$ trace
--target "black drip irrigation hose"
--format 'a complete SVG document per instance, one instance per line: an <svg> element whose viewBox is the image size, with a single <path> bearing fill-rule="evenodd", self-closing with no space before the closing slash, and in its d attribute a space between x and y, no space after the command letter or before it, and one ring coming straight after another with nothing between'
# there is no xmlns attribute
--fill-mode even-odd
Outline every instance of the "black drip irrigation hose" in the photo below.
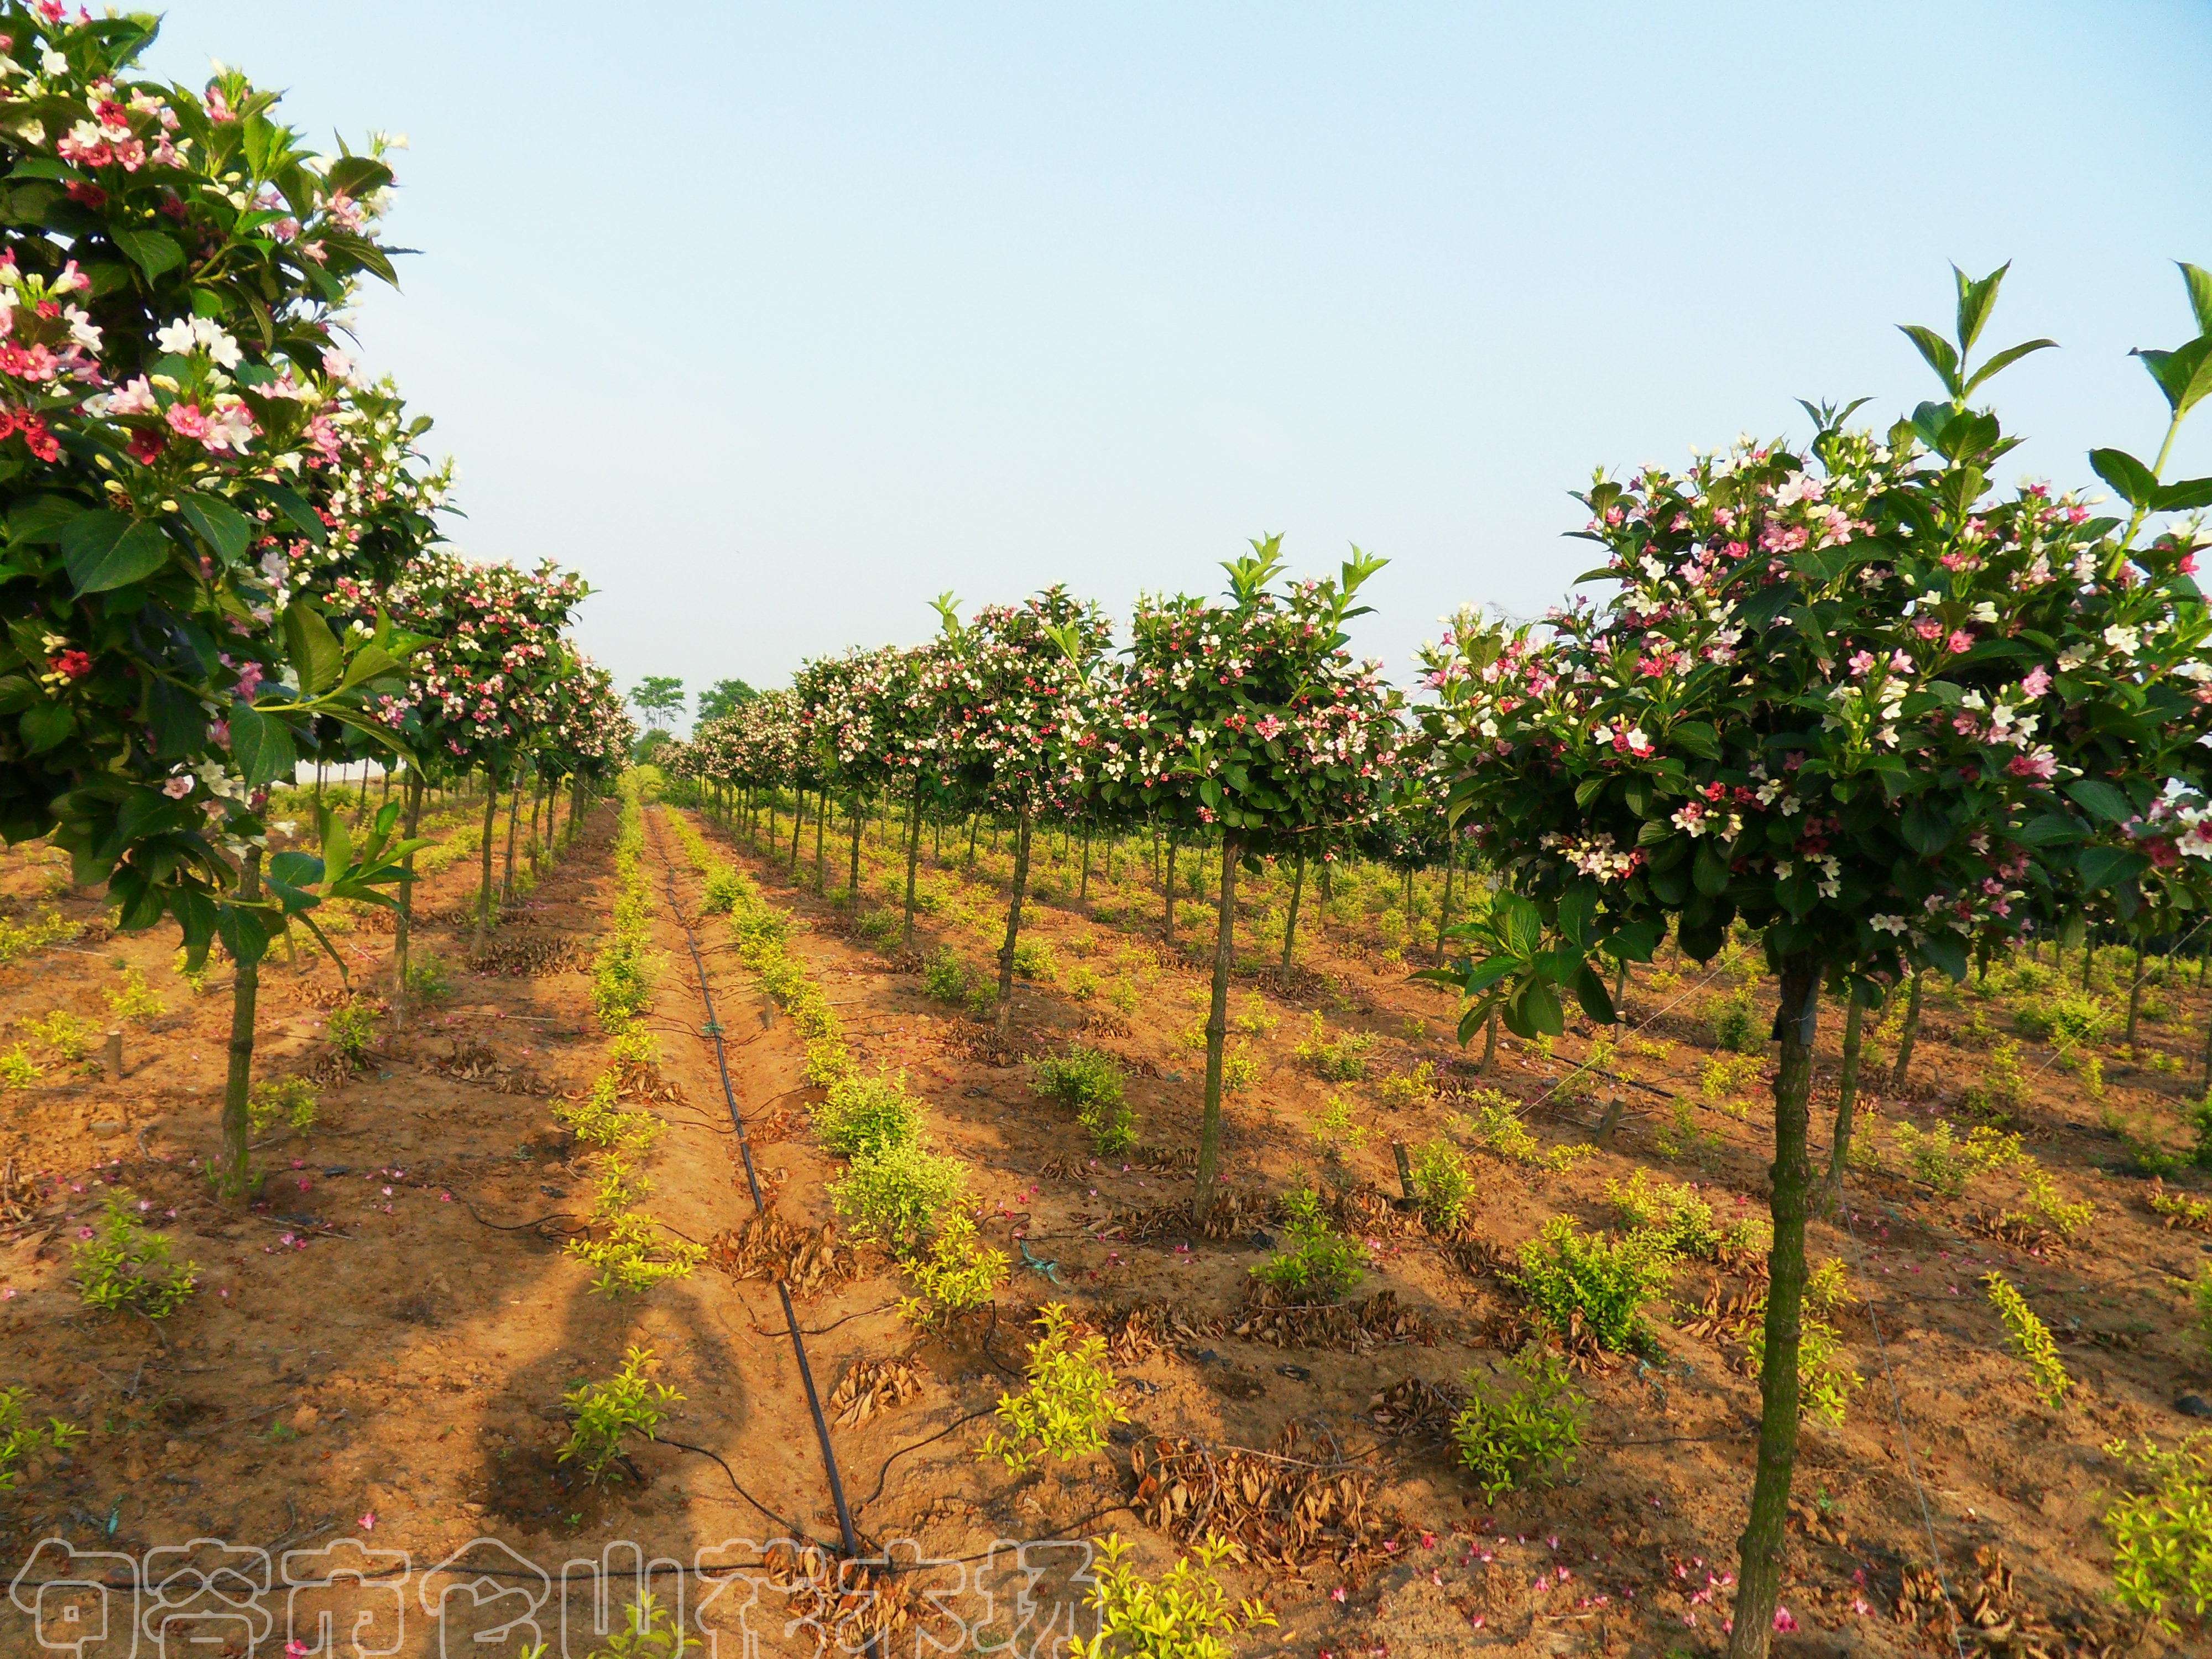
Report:
<svg viewBox="0 0 2212 1659"><path fill-rule="evenodd" d="M657 820L653 826L653 845L664 861L665 886L671 910L685 933L707 1018L703 1033L713 1040L720 1079L735 1133L750 1194L757 1214L765 1215L767 1208L729 1071L721 1028L714 1009L708 978L694 932L676 891L673 861L665 852ZM843 1488L830 1433L807 1356L803 1331L787 1285L780 1278L775 1282L814 1427L846 1558L858 1562L861 1551Z"/></svg>

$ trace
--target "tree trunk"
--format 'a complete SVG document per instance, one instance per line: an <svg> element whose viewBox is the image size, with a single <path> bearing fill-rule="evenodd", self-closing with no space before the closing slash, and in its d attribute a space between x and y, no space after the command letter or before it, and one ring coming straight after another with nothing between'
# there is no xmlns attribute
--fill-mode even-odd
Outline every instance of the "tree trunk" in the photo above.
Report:
<svg viewBox="0 0 2212 1659"><path fill-rule="evenodd" d="M1002 1040L1010 1035L1014 960L1029 872L1030 848L1030 820L1026 808L1017 815L1014 834L1013 874L1006 938L1000 954L999 1000L994 1026Z"/></svg>
<svg viewBox="0 0 2212 1659"><path fill-rule="evenodd" d="M394 956L396 969L393 995L394 1026L404 1027L407 1012L412 900L415 875L415 854L410 851L404 858L395 917ZM412 841L417 833L422 796L422 784L420 774L410 763L405 794L405 814L403 838Z"/></svg>
<svg viewBox="0 0 2212 1659"><path fill-rule="evenodd" d="M1282 945L1281 965L1285 973L1292 968L1296 933L1306 866L1306 855L1302 847L1296 855L1292 890L1286 912Z"/></svg>
<svg viewBox="0 0 2212 1659"><path fill-rule="evenodd" d="M902 950L909 951L913 948L917 872L921 819L921 780L917 777L909 808L902 945Z"/></svg>
<svg viewBox="0 0 2212 1659"><path fill-rule="evenodd" d="M490 786L488 777L480 837L480 887L474 939L474 951L480 953L483 948L489 925L492 895L493 847L498 791Z"/></svg>
<svg viewBox="0 0 2212 1659"><path fill-rule="evenodd" d="M1206 1066L1198 1169L1193 1206L1194 1220L1203 1226L1217 1194L1222 1123L1222 1088L1226 1025L1226 1004L1232 957L1239 837L1234 830L1224 828L1222 838L1222 860L1217 904L1217 930L1208 1017L1206 1026Z"/></svg>
<svg viewBox="0 0 2212 1659"><path fill-rule="evenodd" d="M2130 1058L2134 1057L2136 1044L2142 990L2144 981L2144 951L2138 944L2130 979L2124 1040L2130 1051Z"/></svg>
<svg viewBox="0 0 2212 1659"><path fill-rule="evenodd" d="M1907 1006L1899 1039L1898 1052L1890 1079L1890 1093L1901 1093L1905 1088L1921 1016L1924 969L1915 969L1910 981Z"/></svg>
<svg viewBox="0 0 2212 1659"><path fill-rule="evenodd" d="M1165 854L1164 866L1164 936L1166 944L1171 947L1175 945L1175 915L1176 837L1170 830L1165 836Z"/></svg>
<svg viewBox="0 0 2212 1659"><path fill-rule="evenodd" d="M1823 1212L1832 1212L1839 1200L1841 1186L1848 1158L1861 1060L1864 1010L1854 993L1845 1012L1833 1138L1823 1195Z"/></svg>
<svg viewBox="0 0 2212 1659"><path fill-rule="evenodd" d="M1437 924L1436 949L1440 960L1443 955L1446 933L1450 924L1455 861L1455 858L1447 854L1443 893Z"/></svg>
<svg viewBox="0 0 2212 1659"><path fill-rule="evenodd" d="M2082 976L2081 988L2085 993L2090 991L2092 976L2096 954L2096 947L2093 938L2085 938Z"/></svg>
<svg viewBox="0 0 2212 1659"><path fill-rule="evenodd" d="M501 887L502 903L513 896L517 828L519 820L520 788L519 782L510 785L508 792L508 809Z"/></svg>
<svg viewBox="0 0 2212 1659"><path fill-rule="evenodd" d="M1491 1011L1486 1023L1486 1034L1484 1052L1479 1066L1479 1074L1488 1075L1492 1072L1495 1060L1499 1020L1498 1012L1494 1006Z"/></svg>
<svg viewBox="0 0 2212 1659"><path fill-rule="evenodd" d="M829 813L829 798L826 787L817 791L815 819L814 872L814 890L818 896L826 893L826 828Z"/></svg>
<svg viewBox="0 0 2212 1659"><path fill-rule="evenodd" d="M970 830L965 865L971 872L975 867L977 854L977 840L980 823L980 813L970 812Z"/></svg>
<svg viewBox="0 0 2212 1659"><path fill-rule="evenodd" d="M805 791L802 788L796 788L794 793L794 821L793 836L788 866L790 878L793 884L797 884L801 839L805 822Z"/></svg>
<svg viewBox="0 0 2212 1659"><path fill-rule="evenodd" d="M850 833L847 907L849 915L857 917L860 909L861 842L866 821L861 802L857 798L852 804L848 817Z"/></svg>
<svg viewBox="0 0 2212 1659"><path fill-rule="evenodd" d="M259 951L256 950L251 961L241 957L235 959L233 1017L225 1094L222 1116L224 1170L221 1184L227 1197L241 1203L250 1194L250 1097L258 993ZM250 904L260 897L260 849L249 848L244 856L237 896L240 902Z"/></svg>
<svg viewBox="0 0 2212 1659"><path fill-rule="evenodd" d="M1765 1659L1780 1593L1785 1552L1784 1526L1799 1429L1801 1311L1806 1272L1804 1231L1810 1176L1807 1142L1813 1044L1819 1008L1820 974L1813 959L1796 957L1782 965L1779 1027L1781 1055L1773 1091L1775 1108L1775 1155L1771 1172L1771 1211L1773 1231L1760 1382L1762 1407L1756 1474L1747 1526L1741 1537L1738 1585L1729 1659Z"/></svg>
<svg viewBox="0 0 2212 1659"><path fill-rule="evenodd" d="M1091 829L1087 821L1082 830L1081 868L1078 902L1087 901L1091 865Z"/></svg>

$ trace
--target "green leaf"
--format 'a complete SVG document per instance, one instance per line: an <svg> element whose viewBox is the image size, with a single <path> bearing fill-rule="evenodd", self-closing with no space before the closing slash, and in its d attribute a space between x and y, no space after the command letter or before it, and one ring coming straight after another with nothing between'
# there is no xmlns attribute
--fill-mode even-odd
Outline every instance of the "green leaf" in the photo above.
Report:
<svg viewBox="0 0 2212 1659"><path fill-rule="evenodd" d="M2084 838L2082 831L2074 821L2062 813L2051 812L2044 814L2026 823L2016 834L2016 839L2030 847L2045 847L2077 842Z"/></svg>
<svg viewBox="0 0 2212 1659"><path fill-rule="evenodd" d="M1532 957L1541 946L1542 926L1540 915L1534 903L1518 894L1500 891L1492 902L1492 920L1507 949L1522 958Z"/></svg>
<svg viewBox="0 0 2212 1659"><path fill-rule="evenodd" d="M2084 884L2093 890L2104 890L2151 867L2147 857L2126 848L2103 845L2092 845L2082 848L2076 866Z"/></svg>
<svg viewBox="0 0 2212 1659"><path fill-rule="evenodd" d="M1957 354L1951 344L1933 331L1919 325L1905 325L1899 327L1912 341L1923 358L1935 371L1946 388L1956 394L1960 389Z"/></svg>
<svg viewBox="0 0 2212 1659"><path fill-rule="evenodd" d="M327 529L321 520L306 501L296 493L283 486L264 483L258 486L263 496L316 544L319 547L327 544Z"/></svg>
<svg viewBox="0 0 2212 1659"><path fill-rule="evenodd" d="M1968 972L1968 957L1965 941L1947 931L1930 934L1922 944L1922 951L1931 964L1957 982L1965 983Z"/></svg>
<svg viewBox="0 0 2212 1659"><path fill-rule="evenodd" d="M2195 319L2201 334L2212 335L2212 273L2187 262L2178 262L2184 276Z"/></svg>
<svg viewBox="0 0 2212 1659"><path fill-rule="evenodd" d="M1540 1034L1558 1036L1565 1030L1564 1010L1556 988L1547 981L1537 981L1528 985L1519 998L1508 1006L1508 1024L1512 1024L1512 1014L1517 1011L1528 1030L1518 1034L1530 1036Z"/></svg>
<svg viewBox="0 0 2212 1659"><path fill-rule="evenodd" d="M75 731L75 720L67 705L49 700L28 708L20 718L19 728L27 751L34 754L47 751L66 741Z"/></svg>
<svg viewBox="0 0 2212 1659"><path fill-rule="evenodd" d="M58 542L68 525L88 510L82 502L59 495L40 495L18 502L9 509L6 520L9 537L15 542L36 544Z"/></svg>
<svg viewBox="0 0 2212 1659"><path fill-rule="evenodd" d="M1598 895L1593 888L1578 884L1562 896L1559 908L1559 926L1560 933L1574 945L1585 944L1598 905Z"/></svg>
<svg viewBox="0 0 2212 1659"><path fill-rule="evenodd" d="M2156 493L2159 483L2151 470L2136 459L2115 448L2098 448L2088 453L2092 468L2131 506L2139 508L2148 507Z"/></svg>
<svg viewBox="0 0 2212 1659"><path fill-rule="evenodd" d="M165 272L182 265L185 258L182 247L172 238L161 231L111 226L108 233L117 246L143 270L149 281L157 279Z"/></svg>
<svg viewBox="0 0 2212 1659"><path fill-rule="evenodd" d="M1983 384L2015 362L2038 350L2056 348L2057 343L2048 338L2039 338L2008 348L1994 355L1964 383L1963 393L1969 396Z"/></svg>
<svg viewBox="0 0 2212 1659"><path fill-rule="evenodd" d="M226 564L236 565L245 558L252 540L253 525L244 514L216 497L188 494L179 498L179 514Z"/></svg>
<svg viewBox="0 0 2212 1659"><path fill-rule="evenodd" d="M1616 1024L1618 1016L1604 979L1585 961L1573 976L1572 986L1578 1001L1592 1020L1601 1024Z"/></svg>
<svg viewBox="0 0 2212 1659"><path fill-rule="evenodd" d="M1709 897L1717 897L1726 891L1729 877L1729 860L1720 848L1709 838L1700 842L1692 864L1692 880L1697 890Z"/></svg>
<svg viewBox="0 0 2212 1659"><path fill-rule="evenodd" d="M2097 817L2112 824L2123 824L2137 815L2124 793L2107 781L2082 777L2066 785L2066 793L2078 804Z"/></svg>
<svg viewBox="0 0 2212 1659"><path fill-rule="evenodd" d="M343 649L325 621L309 602L296 599L284 611L283 623L288 656L304 696L319 696L337 683L344 669Z"/></svg>
<svg viewBox="0 0 2212 1659"><path fill-rule="evenodd" d="M2191 511L2212 506L2212 477L2178 481L2159 487L2150 503L2153 510L2161 512Z"/></svg>
<svg viewBox="0 0 2212 1659"><path fill-rule="evenodd" d="M380 677L396 672L404 666L402 660L383 647L372 641L361 646L349 660L340 690L350 691Z"/></svg>
<svg viewBox="0 0 2212 1659"><path fill-rule="evenodd" d="M1987 320L2009 265L2009 261L1980 280L1970 279L1954 265L1954 270L1958 293L1957 319L1958 337L1961 350L1970 353Z"/></svg>
<svg viewBox="0 0 2212 1659"><path fill-rule="evenodd" d="M217 932L234 960L245 966L258 963L264 953L270 936L258 913L238 904L224 903L218 908Z"/></svg>
<svg viewBox="0 0 2212 1659"><path fill-rule="evenodd" d="M1925 858L1940 854L1951 842L1956 830L1950 817L1940 804L1925 797L1916 798L1908 803L1899 818L1899 833L1909 847Z"/></svg>
<svg viewBox="0 0 2212 1659"><path fill-rule="evenodd" d="M297 768L298 750L292 732L282 722L240 702L231 708L228 720L233 755L250 786L259 787L289 778Z"/></svg>
<svg viewBox="0 0 2212 1659"><path fill-rule="evenodd" d="M1674 726L1667 734L1669 743L1706 759L1717 759L1720 751L1717 734L1713 726L1699 721L1683 721Z"/></svg>
<svg viewBox="0 0 2212 1659"><path fill-rule="evenodd" d="M2212 334L2202 335L2171 352L2141 349L2136 351L2167 398L2175 416L2185 416L2198 401L2212 392Z"/></svg>
<svg viewBox="0 0 2212 1659"><path fill-rule="evenodd" d="M109 510L99 509L78 514L63 531L60 540L65 569L76 585L76 596L117 589L155 573L168 562L172 545L154 524Z"/></svg>

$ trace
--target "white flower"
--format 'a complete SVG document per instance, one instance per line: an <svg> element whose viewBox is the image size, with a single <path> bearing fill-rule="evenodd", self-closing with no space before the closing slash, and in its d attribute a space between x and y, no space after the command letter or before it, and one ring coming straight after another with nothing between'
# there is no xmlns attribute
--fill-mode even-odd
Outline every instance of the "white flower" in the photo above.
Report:
<svg viewBox="0 0 2212 1659"><path fill-rule="evenodd" d="M2124 656L2132 656L2139 647L2141 641L2140 631L2133 627L2115 624L2107 627L2104 631L2103 637L2106 646L2117 654Z"/></svg>
<svg viewBox="0 0 2212 1659"><path fill-rule="evenodd" d="M58 76L65 76L70 72L70 65L66 55L52 46L45 46L41 52L41 68L46 75Z"/></svg>
<svg viewBox="0 0 2212 1659"><path fill-rule="evenodd" d="M1879 915L1871 919L1870 925L1875 930L1901 936L1906 932L1907 925L1903 917L1889 915Z"/></svg>

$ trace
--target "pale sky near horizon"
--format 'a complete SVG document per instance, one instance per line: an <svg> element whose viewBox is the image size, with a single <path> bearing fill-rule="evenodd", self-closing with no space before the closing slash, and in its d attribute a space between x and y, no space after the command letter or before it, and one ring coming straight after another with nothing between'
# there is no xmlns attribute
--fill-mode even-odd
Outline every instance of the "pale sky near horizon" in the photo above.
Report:
<svg viewBox="0 0 2212 1659"><path fill-rule="evenodd" d="M1870 396L1884 420L1934 391L1896 322L1951 323L1949 269L2014 264L1984 345L2058 339L1996 383L2020 470L2088 483L2087 447L2156 448L2164 406L2128 349L2177 343L2193 331L2173 259L2212 264L2212 4L2202 0L1771 6L796 5L518 6L417 0L176 0L150 68L198 81L212 58L243 66L313 135L407 132L391 238L419 251L360 319L365 362L394 374L461 465L456 541L477 556L561 560L593 584L579 637L628 687L646 672L780 684L805 655L930 634L929 596L949 588L971 606L1062 580L1122 617L1140 589L1212 591L1247 537L1279 530L1293 572L1332 569L1351 541L1389 558L1356 641L1401 677L1441 615L1468 601L1539 613L1590 562L1571 491L1601 465L1620 471L1753 433L1803 432L1795 398ZM2212 414L2179 446L2173 476L2212 471Z"/></svg>

